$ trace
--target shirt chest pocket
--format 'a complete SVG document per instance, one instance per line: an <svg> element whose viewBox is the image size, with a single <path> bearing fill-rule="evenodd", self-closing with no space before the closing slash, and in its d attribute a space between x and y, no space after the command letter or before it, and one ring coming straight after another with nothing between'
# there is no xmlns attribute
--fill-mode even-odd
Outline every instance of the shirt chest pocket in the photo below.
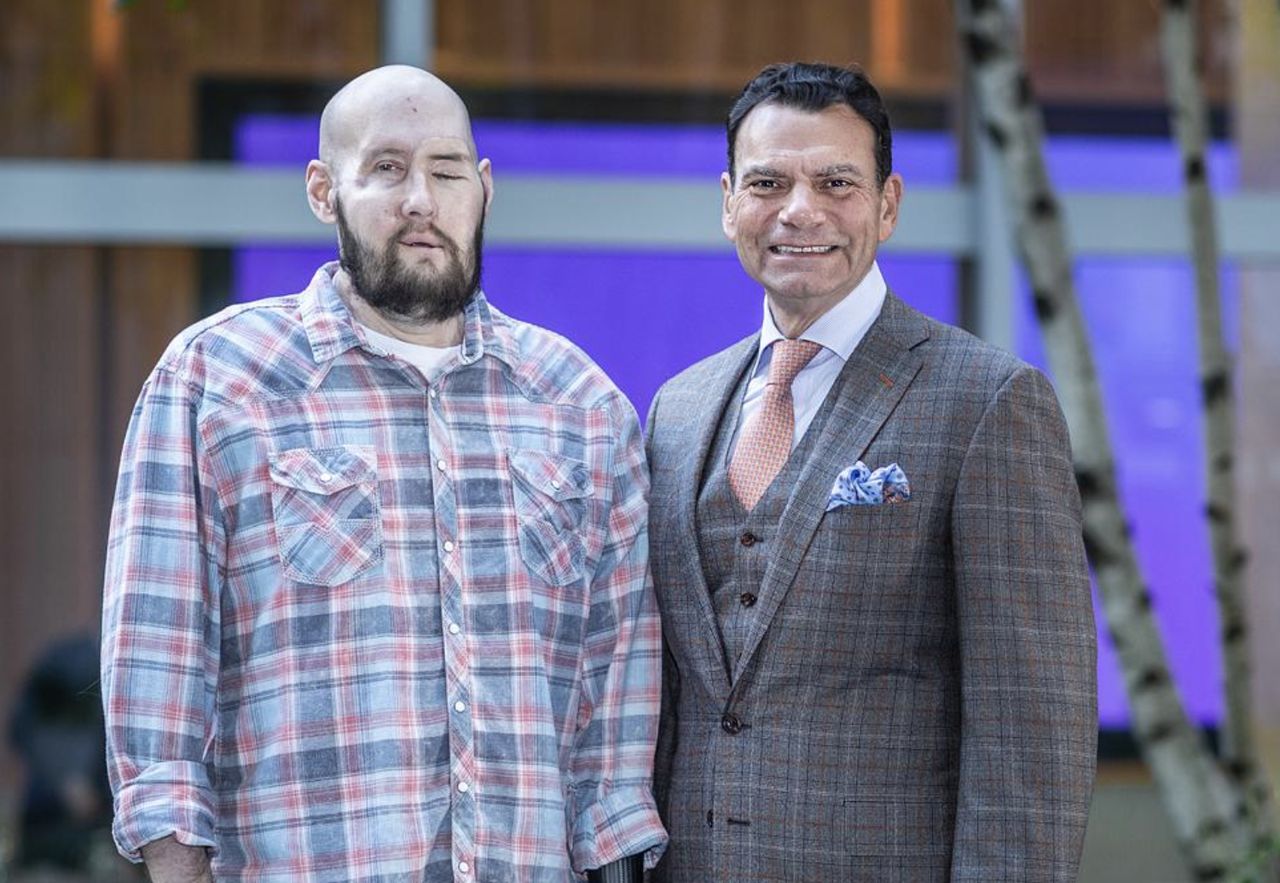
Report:
<svg viewBox="0 0 1280 883"><path fill-rule="evenodd" d="M376 455L372 446L351 445L318 449L302 448L273 453L270 458L271 497L280 558L287 577L297 582L334 587L351 580L379 564L384 555L378 489Z"/></svg>
<svg viewBox="0 0 1280 883"><path fill-rule="evenodd" d="M564 586L581 579L585 549L583 525L587 502L593 492L587 465L575 459L544 451L508 450L515 506L519 527L519 547L525 566L540 580L551 585Z"/></svg>

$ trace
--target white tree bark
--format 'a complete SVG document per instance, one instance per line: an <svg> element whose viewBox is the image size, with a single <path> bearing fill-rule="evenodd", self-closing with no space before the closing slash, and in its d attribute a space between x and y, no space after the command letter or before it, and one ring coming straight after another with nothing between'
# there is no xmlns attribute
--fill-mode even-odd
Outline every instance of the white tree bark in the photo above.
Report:
<svg viewBox="0 0 1280 883"><path fill-rule="evenodd" d="M1197 0L1165 0L1161 23L1161 45L1174 133L1181 157L1195 278L1201 389L1204 410L1207 517L1212 550L1215 593L1218 603L1224 666L1226 711L1222 727L1222 753L1227 772L1241 789L1247 816L1259 849L1274 835L1269 788L1254 745L1248 636L1244 606L1244 573L1246 554L1239 541L1234 502L1235 405L1232 363L1223 339L1219 282L1219 246L1213 199L1207 178L1208 115L1197 67L1196 24Z"/></svg>
<svg viewBox="0 0 1280 883"><path fill-rule="evenodd" d="M1245 857L1249 843L1236 822L1241 800L1187 716L1172 680L1146 588L1117 495L1114 462L1099 385L1076 293L1062 215L1044 164L1042 121L1021 56L1015 21L1000 0L957 0L957 24L969 63L983 130L1000 158L1018 249L1032 285L1036 312L1070 431L1083 507L1085 541L1103 600L1104 613L1122 664L1135 735L1152 770L1197 880L1225 880Z"/></svg>

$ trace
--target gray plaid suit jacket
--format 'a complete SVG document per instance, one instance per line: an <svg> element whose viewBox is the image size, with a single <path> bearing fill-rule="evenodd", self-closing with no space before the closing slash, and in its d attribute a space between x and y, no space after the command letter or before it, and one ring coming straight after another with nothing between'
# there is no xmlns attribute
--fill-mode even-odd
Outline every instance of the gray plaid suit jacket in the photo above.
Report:
<svg viewBox="0 0 1280 883"><path fill-rule="evenodd" d="M752 363L758 338L750 338L693 366L662 387L646 424L651 468L651 560L666 642L663 716L655 767L655 791L672 839L656 879L684 883L760 881L1068 881L1076 877L1095 772L1096 736L1095 631L1068 435L1054 392L1040 372L957 329L932 321L889 294L880 316L844 367L839 387L822 407L832 409L781 517L743 653L726 665L697 547L695 503L719 420L736 417L732 393ZM872 469L897 461L909 478L909 503L824 509L836 474L860 458Z"/></svg>

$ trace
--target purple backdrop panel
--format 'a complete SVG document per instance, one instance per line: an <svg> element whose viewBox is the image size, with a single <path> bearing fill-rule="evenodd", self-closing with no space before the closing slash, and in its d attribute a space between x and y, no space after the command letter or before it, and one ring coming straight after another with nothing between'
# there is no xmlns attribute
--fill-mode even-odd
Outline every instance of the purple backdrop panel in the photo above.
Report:
<svg viewBox="0 0 1280 883"><path fill-rule="evenodd" d="M337 258L336 242L334 246L319 247L309 246L243 246L232 253L232 301L239 302L300 291L308 285L315 271L321 264Z"/></svg>
<svg viewBox="0 0 1280 883"><path fill-rule="evenodd" d="M317 153L319 138L319 115L275 114L244 114L237 121L232 141L233 158L239 162L260 166L285 166L297 168L300 172Z"/></svg>
<svg viewBox="0 0 1280 883"><path fill-rule="evenodd" d="M1111 441L1115 454L1121 500L1133 526L1136 549L1175 676L1190 715L1205 724L1220 720L1222 673L1204 506L1203 448L1195 333L1194 280L1186 261L1090 259L1076 261L1077 287L1108 412ZM1103 725L1125 725L1129 717L1118 660L1100 620L1099 709ZM1018 320L1020 354L1035 364L1045 366L1043 348L1024 281ZM1224 323L1233 342L1237 329L1235 273L1228 271L1222 275Z"/></svg>
<svg viewBox="0 0 1280 883"><path fill-rule="evenodd" d="M474 131L479 153L490 158L497 176L505 172L528 173L565 173L574 175L692 177L714 183L727 166L724 130L720 125L675 125L475 120ZM946 184L954 181L956 164L953 140L945 133L903 131L894 133L894 166L914 185Z"/></svg>
<svg viewBox="0 0 1280 883"><path fill-rule="evenodd" d="M1060 136L1049 139L1046 159L1051 178L1057 186L1067 189L1162 193L1179 193L1182 185L1181 163L1172 142L1166 139L1147 137ZM1234 189L1237 179L1237 159L1235 149L1225 142L1211 144L1208 153L1208 169L1211 185L1218 190Z"/></svg>
<svg viewBox="0 0 1280 883"><path fill-rule="evenodd" d="M1222 713L1222 669L1204 504L1203 449L1195 330L1194 279L1185 259L1077 259L1075 277L1105 401L1122 502L1133 529L1136 550L1174 675L1191 717L1205 724L1217 723ZM1069 137L1051 138L1046 152L1051 176L1060 189L1177 193L1181 186L1180 164L1172 142L1158 138ZM1130 722L1118 657L1106 632L1099 607L1099 713L1102 726L1125 726ZM1045 367L1042 343L1031 305L1029 286L1022 278L1016 322L1017 352L1032 363ZM1216 190L1232 190L1236 181L1236 154L1229 145L1218 143L1209 150L1209 173ZM1234 349L1238 331L1236 276L1230 267L1222 273L1224 327L1229 346Z"/></svg>

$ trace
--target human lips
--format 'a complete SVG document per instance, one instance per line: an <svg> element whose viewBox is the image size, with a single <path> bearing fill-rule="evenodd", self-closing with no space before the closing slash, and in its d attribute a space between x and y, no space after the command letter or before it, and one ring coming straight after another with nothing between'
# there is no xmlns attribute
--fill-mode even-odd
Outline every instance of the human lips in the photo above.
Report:
<svg viewBox="0 0 1280 883"><path fill-rule="evenodd" d="M776 244L769 246L769 250L772 254L784 256L824 255L833 252L838 248L834 245L812 244Z"/></svg>
<svg viewBox="0 0 1280 883"><path fill-rule="evenodd" d="M402 237L397 241L404 246L414 248L438 248L442 247L441 243L429 237L421 236L410 236L406 237Z"/></svg>

